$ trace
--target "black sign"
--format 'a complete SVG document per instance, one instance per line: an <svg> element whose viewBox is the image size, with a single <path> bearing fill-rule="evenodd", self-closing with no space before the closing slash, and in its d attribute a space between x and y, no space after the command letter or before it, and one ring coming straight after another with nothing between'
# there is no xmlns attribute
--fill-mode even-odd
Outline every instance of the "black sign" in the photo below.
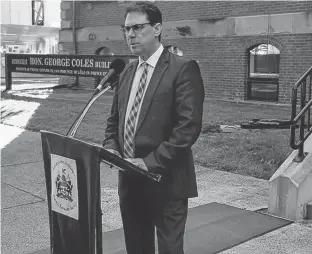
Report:
<svg viewBox="0 0 312 254"><path fill-rule="evenodd" d="M115 59L120 58L125 61L126 65L138 58L134 56L124 55L106 56L84 55L52 55L30 54L6 54L6 67L9 72L16 72L31 73L56 75L75 76L79 76L100 77L105 75L109 69L111 62Z"/></svg>

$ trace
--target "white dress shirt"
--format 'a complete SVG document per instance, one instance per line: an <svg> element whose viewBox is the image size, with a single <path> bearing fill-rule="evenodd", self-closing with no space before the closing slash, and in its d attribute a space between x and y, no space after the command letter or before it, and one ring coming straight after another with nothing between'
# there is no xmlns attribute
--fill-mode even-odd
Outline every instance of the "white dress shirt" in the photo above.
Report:
<svg viewBox="0 0 312 254"><path fill-rule="evenodd" d="M148 63L148 70L146 84L142 99L139 106L138 112L135 123L135 129L136 131L139 116L141 108L147 88L151 79L153 73L155 69L155 67L164 49L162 43L152 56L150 56L148 60L146 60L147 65ZM130 111L134 102L135 97L137 92L140 80L141 77L143 73L143 69L142 64L144 61L140 56L139 58L139 62L133 81L132 85L129 99L126 112L125 123L125 128ZM125 132L126 134L126 129Z"/></svg>

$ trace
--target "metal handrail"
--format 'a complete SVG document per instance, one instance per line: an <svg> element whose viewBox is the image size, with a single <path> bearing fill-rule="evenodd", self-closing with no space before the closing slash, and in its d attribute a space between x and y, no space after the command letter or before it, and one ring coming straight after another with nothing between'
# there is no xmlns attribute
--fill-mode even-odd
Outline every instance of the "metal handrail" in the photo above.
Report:
<svg viewBox="0 0 312 254"><path fill-rule="evenodd" d="M295 84L292 90L292 108L291 119L295 125L292 125L291 128L290 145L292 149L298 150L298 153L294 161L299 162L303 161L307 153L304 153L304 143L311 134L312 133L311 118L311 112L312 100L311 96L312 90L311 92L312 86L312 65L299 80ZM297 105L297 96L299 86L300 88L300 111L298 114L296 113ZM295 138L296 134L296 125L300 120L299 133L299 140L297 143ZM305 124L305 114L308 112L307 124ZM309 84L306 83L309 76ZM307 127L307 131L305 134L305 127ZM308 85L308 95L306 87ZM308 96L308 101L307 98L307 94Z"/></svg>

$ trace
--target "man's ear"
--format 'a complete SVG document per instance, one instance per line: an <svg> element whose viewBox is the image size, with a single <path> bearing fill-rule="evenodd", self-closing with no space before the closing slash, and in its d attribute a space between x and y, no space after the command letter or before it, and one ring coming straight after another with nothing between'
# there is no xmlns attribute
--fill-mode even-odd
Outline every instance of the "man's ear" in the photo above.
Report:
<svg viewBox="0 0 312 254"><path fill-rule="evenodd" d="M162 30L162 24L158 23L154 25L154 36L157 37L161 34Z"/></svg>

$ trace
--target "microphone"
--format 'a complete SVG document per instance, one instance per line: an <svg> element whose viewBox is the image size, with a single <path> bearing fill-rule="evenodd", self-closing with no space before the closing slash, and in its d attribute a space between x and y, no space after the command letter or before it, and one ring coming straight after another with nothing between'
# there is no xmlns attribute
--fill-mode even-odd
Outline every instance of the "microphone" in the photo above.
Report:
<svg viewBox="0 0 312 254"><path fill-rule="evenodd" d="M101 81L99 85L97 87L94 92L94 95L101 91L105 88L105 84L110 81L113 77L115 77L121 73L125 67L125 63L122 59L118 58L111 62L109 69L110 69Z"/></svg>

